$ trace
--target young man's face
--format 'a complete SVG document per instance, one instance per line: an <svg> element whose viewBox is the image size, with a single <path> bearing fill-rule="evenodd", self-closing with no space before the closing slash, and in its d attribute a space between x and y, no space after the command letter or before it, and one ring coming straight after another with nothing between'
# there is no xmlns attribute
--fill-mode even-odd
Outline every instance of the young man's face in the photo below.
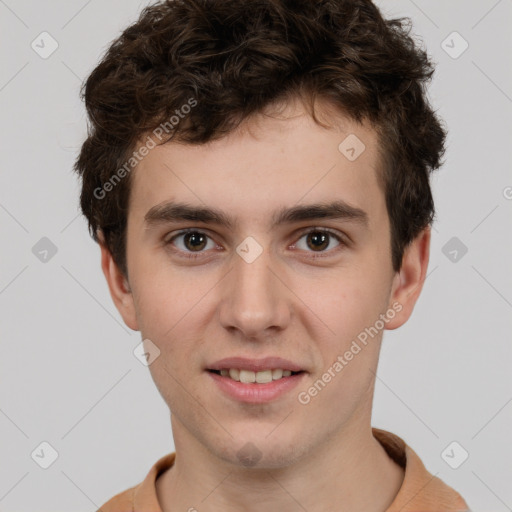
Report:
<svg viewBox="0 0 512 512"><path fill-rule="evenodd" d="M299 107L288 106L281 118L259 117L246 129L205 145L166 144L152 149L133 172L127 231L127 259L129 290L123 287L108 252L103 248L103 265L116 304L128 325L157 346L161 355L149 366L156 385L171 410L175 444L190 442L225 460L241 466L249 458L260 467L284 467L338 438L368 435L372 397L383 325L392 330L407 321L419 293L428 261L429 230L408 248L401 273L392 272L390 226L383 191L377 182L379 163L376 132L340 116L339 128L328 130L317 124ZM265 384L237 382L209 371L213 368L247 368L270 356L291 362L302 373ZM173 203L215 210L231 221L231 226L196 220L174 220L163 211ZM342 202L353 215L319 218L293 218L274 224L280 213L310 205L328 205ZM350 134L355 134L367 148L355 159L362 146L337 147ZM263 369L287 369L288 362L263 362ZM247 360L216 364L226 358L242 358ZM184 229L196 232L171 239ZM269 372L259 375L265 381Z"/></svg>

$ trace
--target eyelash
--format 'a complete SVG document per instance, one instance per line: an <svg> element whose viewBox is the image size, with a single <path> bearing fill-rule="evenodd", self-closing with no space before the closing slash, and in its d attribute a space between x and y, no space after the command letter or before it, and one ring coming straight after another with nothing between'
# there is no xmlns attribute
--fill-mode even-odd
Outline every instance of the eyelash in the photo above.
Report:
<svg viewBox="0 0 512 512"><path fill-rule="evenodd" d="M316 253L313 251L305 251L313 253L312 259L321 258L330 256L330 254L327 256L323 255L326 253L337 252L348 245L346 241L336 232L326 228L311 228L306 231L300 233L298 240L311 233L319 233L326 234L333 237L340 245L336 248L326 251L320 251L320 253ZM208 239L212 238L205 232L198 229L190 228L180 231L169 239L164 241L164 246L171 246L175 239L181 236L192 233L205 235ZM181 253L180 256L189 259L196 259L200 257L204 254L204 251L195 252L189 252L173 249L173 252Z"/></svg>

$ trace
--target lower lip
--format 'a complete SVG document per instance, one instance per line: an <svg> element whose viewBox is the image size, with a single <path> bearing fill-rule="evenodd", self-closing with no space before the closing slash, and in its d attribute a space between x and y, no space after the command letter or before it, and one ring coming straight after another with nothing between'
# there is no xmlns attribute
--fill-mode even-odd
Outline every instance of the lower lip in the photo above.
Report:
<svg viewBox="0 0 512 512"><path fill-rule="evenodd" d="M277 399L297 386L304 376L306 372L303 372L262 384L258 383L251 383L245 384L209 371L206 371L224 393L237 400L248 403L265 403Z"/></svg>

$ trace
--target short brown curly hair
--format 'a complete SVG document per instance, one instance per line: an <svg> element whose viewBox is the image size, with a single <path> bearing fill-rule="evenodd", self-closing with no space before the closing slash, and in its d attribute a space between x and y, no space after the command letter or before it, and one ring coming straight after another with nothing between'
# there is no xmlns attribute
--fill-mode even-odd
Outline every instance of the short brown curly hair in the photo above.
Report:
<svg viewBox="0 0 512 512"><path fill-rule="evenodd" d="M429 172L439 167L443 156L446 133L426 96L426 86L435 69L427 54L412 38L410 18L384 19L378 8L369 0L166 0L143 8L137 22L127 28L113 41L100 62L84 83L81 92L89 116L88 135L73 166L82 179L81 208L88 221L90 233L97 242L100 231L118 267L126 275L126 229L130 187L130 175L113 183L112 179L128 161L137 143L146 134L179 113L176 108L196 102L179 120L163 143L174 138L186 143L199 144L223 137L250 116L277 102L293 98L307 99L315 122L314 106L315 98L326 100L355 121L368 120L378 133L382 167L379 179L385 194L391 229L392 264L395 271L400 269L405 247L434 219L434 206L429 180Z"/></svg>

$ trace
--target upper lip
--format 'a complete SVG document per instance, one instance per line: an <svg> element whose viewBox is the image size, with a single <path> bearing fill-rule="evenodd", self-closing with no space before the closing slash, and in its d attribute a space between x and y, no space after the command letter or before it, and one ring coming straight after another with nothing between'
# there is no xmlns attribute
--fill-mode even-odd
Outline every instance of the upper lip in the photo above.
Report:
<svg viewBox="0 0 512 512"><path fill-rule="evenodd" d="M242 357L229 357L217 361L209 365L207 369L211 370L232 369L250 370L256 372L271 369L280 369L293 371L295 372L304 371L302 367L288 360L278 357L267 357L259 359L253 359Z"/></svg>

